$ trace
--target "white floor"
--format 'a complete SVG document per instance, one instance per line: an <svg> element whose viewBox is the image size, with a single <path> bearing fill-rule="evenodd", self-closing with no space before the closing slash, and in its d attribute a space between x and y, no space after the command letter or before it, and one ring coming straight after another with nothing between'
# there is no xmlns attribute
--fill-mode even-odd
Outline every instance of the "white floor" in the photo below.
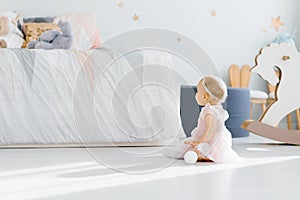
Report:
<svg viewBox="0 0 300 200"><path fill-rule="evenodd" d="M160 147L94 148L87 149L81 148L24 149L0 149L0 200L27 200L32 199L59 200L130 199L206 199L239 199L256 199L300 199L300 146L277 144L273 141L252 135L251 137L234 139L234 147L240 155L246 158L246 162L234 164L197 163L197 165L187 165L181 160L168 159L162 156Z"/></svg>

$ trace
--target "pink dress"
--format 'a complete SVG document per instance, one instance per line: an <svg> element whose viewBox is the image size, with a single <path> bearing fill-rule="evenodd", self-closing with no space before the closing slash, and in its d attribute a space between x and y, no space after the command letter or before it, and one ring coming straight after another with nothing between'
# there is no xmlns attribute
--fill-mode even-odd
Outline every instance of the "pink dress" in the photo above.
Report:
<svg viewBox="0 0 300 200"><path fill-rule="evenodd" d="M225 122L229 116L226 110L223 109L222 105L214 105L206 104L206 106L202 108L200 114L199 113L198 125L191 133L192 136L181 141L174 147L171 147L164 150L165 156L175 158L183 158L185 152L190 151L190 146L183 143L186 141L195 141L199 140L202 136L206 129L205 118L208 113L213 116L211 127L213 137L208 140L207 143L201 143L196 147L201 153L203 155L215 162L219 163L234 162L238 162L244 160L239 157L237 153L232 149L232 139L231 134L225 126Z"/></svg>

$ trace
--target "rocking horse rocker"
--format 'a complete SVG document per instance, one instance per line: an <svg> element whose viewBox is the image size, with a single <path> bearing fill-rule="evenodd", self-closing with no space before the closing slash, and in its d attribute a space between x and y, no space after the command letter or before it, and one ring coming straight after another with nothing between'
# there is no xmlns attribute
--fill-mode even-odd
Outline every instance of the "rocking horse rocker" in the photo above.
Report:
<svg viewBox="0 0 300 200"><path fill-rule="evenodd" d="M276 86L275 93L275 101L271 104L268 107L259 120L260 121L246 120L241 127L249 131L261 136L282 142L292 144L300 144L300 131L294 130L289 130L277 128L276 126L280 121L284 117L289 113L299 108L300 106L300 93L297 89L300 84L300 54L295 47L285 44L272 44L267 47L263 48L260 53L256 58L256 65L250 70L257 73L270 84ZM279 71L279 77L276 76L275 69Z"/></svg>

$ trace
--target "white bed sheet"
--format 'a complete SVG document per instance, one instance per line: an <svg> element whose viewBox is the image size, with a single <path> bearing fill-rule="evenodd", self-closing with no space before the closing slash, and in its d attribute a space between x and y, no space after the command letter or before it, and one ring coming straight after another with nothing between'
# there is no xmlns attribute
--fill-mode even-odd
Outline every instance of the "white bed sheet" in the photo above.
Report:
<svg viewBox="0 0 300 200"><path fill-rule="evenodd" d="M133 142L149 142L175 139L185 137L181 124L180 115L180 91L175 81L175 74L172 68L172 62L169 55L148 50L142 51L143 61L143 66L132 66L124 56L119 53L108 49L102 49L83 51L53 50L49 51L41 50L0 49L0 110L0 145L45 144L81 144L85 145L98 143Z"/></svg>

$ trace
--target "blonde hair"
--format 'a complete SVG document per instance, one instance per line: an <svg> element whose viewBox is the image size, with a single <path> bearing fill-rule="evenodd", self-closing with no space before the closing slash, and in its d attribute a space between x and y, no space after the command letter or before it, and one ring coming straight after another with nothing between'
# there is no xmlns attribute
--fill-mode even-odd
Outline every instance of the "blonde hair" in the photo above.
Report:
<svg viewBox="0 0 300 200"><path fill-rule="evenodd" d="M203 87L205 90L210 96L215 103L219 104L224 103L227 97L227 89L226 85L223 80L217 77L213 76L205 76L204 78L203 76L202 83Z"/></svg>

